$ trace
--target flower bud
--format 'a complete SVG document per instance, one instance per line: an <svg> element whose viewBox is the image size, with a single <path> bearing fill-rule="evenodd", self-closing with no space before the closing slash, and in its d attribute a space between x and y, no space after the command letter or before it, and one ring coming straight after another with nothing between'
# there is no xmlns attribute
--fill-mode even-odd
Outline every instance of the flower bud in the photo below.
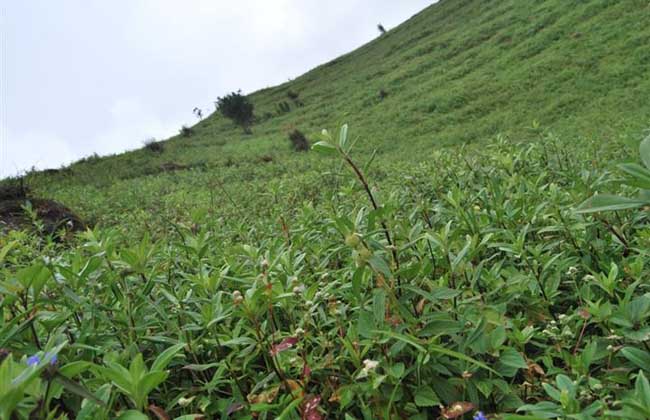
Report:
<svg viewBox="0 0 650 420"><path fill-rule="evenodd" d="M355 233L350 233L352 234L347 235L345 239L345 243L346 245L351 247L356 248L361 242L359 235Z"/></svg>
<svg viewBox="0 0 650 420"><path fill-rule="evenodd" d="M234 291L232 295L233 297L233 302L236 306L237 305L243 302L244 299L240 291L236 290L237 291Z"/></svg>

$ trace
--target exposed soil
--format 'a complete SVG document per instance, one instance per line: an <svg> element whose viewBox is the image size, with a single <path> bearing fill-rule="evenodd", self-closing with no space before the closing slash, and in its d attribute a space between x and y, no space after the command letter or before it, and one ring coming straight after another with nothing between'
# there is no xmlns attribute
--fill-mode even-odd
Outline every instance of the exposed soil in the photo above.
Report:
<svg viewBox="0 0 650 420"><path fill-rule="evenodd" d="M0 230L7 229L22 229L32 226L32 222L28 214L24 208L30 204L38 218L43 224L45 233L52 234L57 232L63 229L69 232L84 230L87 226L80 218L69 209L63 205L53 200L43 199L29 199L22 197L21 198L5 199L0 199Z"/></svg>

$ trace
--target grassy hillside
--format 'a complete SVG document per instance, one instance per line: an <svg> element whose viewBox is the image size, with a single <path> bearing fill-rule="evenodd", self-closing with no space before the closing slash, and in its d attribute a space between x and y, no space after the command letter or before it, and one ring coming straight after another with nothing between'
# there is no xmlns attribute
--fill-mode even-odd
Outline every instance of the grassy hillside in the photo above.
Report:
<svg viewBox="0 0 650 420"><path fill-rule="evenodd" d="M0 234L0 418L140 419L429 419L480 419L478 409L493 419L541 419L650 418L650 286L650 233L647 215L648 193L611 211L582 214L577 205L597 193L618 193L631 198L650 185L650 172L639 165L623 167L641 180L629 186L615 163L639 161L638 144L650 126L650 4L646 1L567 0L525 1L443 0L366 45L285 84L250 94L257 117L252 136L215 114L193 127L194 135L162 142L163 151L140 150L104 158L92 157L57 172L29 174L25 179L35 195L58 199L96 227L64 241L33 229ZM331 153L293 152L286 135L295 126L313 142L326 138ZM291 112L278 112L278 103L291 102ZM288 97L289 92L299 93L300 107ZM648 166L650 154L643 148L641 158Z"/></svg>
<svg viewBox="0 0 650 420"><path fill-rule="evenodd" d="M351 53L319 67L289 83L251 94L260 121L254 127L254 136L246 136L228 121L214 114L196 126L196 137L170 139L161 155L139 151L72 166L72 174L37 179L32 183L47 195L59 198L93 220L117 223L109 214L146 207L184 203L205 204L215 181L233 190L263 190L270 180L285 177L310 189L308 178L324 168L315 157L289 153L287 134L289 127L296 126L312 139L322 130L348 121L360 138L358 147L365 152L376 148L379 162L405 161L413 164L429 158L431 152L443 145L485 142L499 133L518 140L530 139L533 121L570 141L579 136L608 142L621 138L634 138L649 125L650 59L650 10L646 0L630 1L446 1L431 6L394 30ZM288 91L298 92L305 107L292 106L291 112L277 116L277 104L288 99ZM171 162L197 167L192 173L160 174L161 164ZM138 190L137 203L124 192ZM262 156L271 156L272 163L260 163ZM388 94L382 102L378 95L382 89Z"/></svg>

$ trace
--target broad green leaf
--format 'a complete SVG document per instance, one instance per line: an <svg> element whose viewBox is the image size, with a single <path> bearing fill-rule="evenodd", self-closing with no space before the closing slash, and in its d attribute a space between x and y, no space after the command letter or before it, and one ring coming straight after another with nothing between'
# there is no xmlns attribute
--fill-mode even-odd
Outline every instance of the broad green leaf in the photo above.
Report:
<svg viewBox="0 0 650 420"><path fill-rule="evenodd" d="M404 363L399 362L391 366L388 370L391 376L392 376L399 379L403 376L405 370L405 366Z"/></svg>
<svg viewBox="0 0 650 420"><path fill-rule="evenodd" d="M587 200L580 205L576 211L579 213L589 213L607 211L611 211L631 209L639 208L650 203L648 201L639 199L634 199L623 197L606 194L599 194Z"/></svg>
<svg viewBox="0 0 650 420"><path fill-rule="evenodd" d="M174 418L174 420L192 420L201 419L205 417L201 414L190 414L188 415L184 415L177 417ZM301 399L297 401L299 402L303 401Z"/></svg>
<svg viewBox="0 0 650 420"><path fill-rule="evenodd" d="M560 391L568 391L572 395L576 387L572 380L567 376L562 374L558 374L556 378L556 382L557 386Z"/></svg>
<svg viewBox="0 0 650 420"><path fill-rule="evenodd" d="M345 150L347 145L348 139L348 126L349 125L345 124L341 127L339 135L339 147L343 150Z"/></svg>
<svg viewBox="0 0 650 420"><path fill-rule="evenodd" d="M461 353L455 351L449 350L443 347L437 345L429 344L428 346L431 351L435 353L443 354L448 356L454 358L468 362L498 375L499 373L480 361L474 359Z"/></svg>
<svg viewBox="0 0 650 420"><path fill-rule="evenodd" d="M2 264L6 256L11 250L11 249L17 245L17 241L12 241L6 245L1 249L0 250L0 264Z"/></svg>
<svg viewBox="0 0 650 420"><path fill-rule="evenodd" d="M507 377L513 377L519 369L525 369L528 367L526 362L522 355L519 352L512 348L507 348L501 352L498 363L496 368L498 372Z"/></svg>
<svg viewBox="0 0 650 420"><path fill-rule="evenodd" d="M105 406L106 404L102 400L98 398L86 388L80 384L62 375L57 373L55 377L55 381L61 384L66 390L83 398L91 401L99 405Z"/></svg>
<svg viewBox="0 0 650 420"><path fill-rule="evenodd" d="M374 319L373 313L367 310L361 310L359 312L357 328L358 332L361 336L366 338L373 337L375 328Z"/></svg>
<svg viewBox="0 0 650 420"><path fill-rule="evenodd" d="M109 398L111 393L111 384L104 384L95 391L94 395L100 399L104 404L99 405L88 399L84 399L81 405L81 408L75 420L93 420L97 418L103 410L103 406L105 405Z"/></svg>
<svg viewBox="0 0 650 420"><path fill-rule="evenodd" d="M650 170L647 169L635 163L619 164L618 167L633 178L625 183L634 186L645 189L650 189Z"/></svg>
<svg viewBox="0 0 650 420"><path fill-rule="evenodd" d="M385 335L389 337L403 342L412 346L421 352L426 353L426 349L415 339L406 335L398 333L391 331L385 331L375 330L374 333L379 334Z"/></svg>
<svg viewBox="0 0 650 420"><path fill-rule="evenodd" d="M379 331L377 330L373 333L385 335L406 343L412 346L421 352L424 353L430 352L444 355L471 363L488 371L498 374L497 372L483 363L461 353L451 350L445 348L436 344L428 343L426 348L415 339L406 335L390 331Z"/></svg>
<svg viewBox="0 0 650 420"><path fill-rule="evenodd" d="M203 371L217 367L221 364L217 362L214 363L204 364L191 364L183 366L183 369L194 371Z"/></svg>
<svg viewBox="0 0 650 420"><path fill-rule="evenodd" d="M319 141L312 145L312 150L325 154L334 154L338 151L337 150L336 146L327 141Z"/></svg>
<svg viewBox="0 0 650 420"><path fill-rule="evenodd" d="M646 168L650 169L650 136L648 136L640 143L639 150L640 156L642 161L646 167Z"/></svg>
<svg viewBox="0 0 650 420"><path fill-rule="evenodd" d="M554 400L559 402L561 397L561 393L558 389L551 385L547 383L542 383L542 386L548 395Z"/></svg>
<svg viewBox="0 0 650 420"><path fill-rule="evenodd" d="M650 352L635 348L631 347L624 347L620 352L623 356L638 367L650 373Z"/></svg>
<svg viewBox="0 0 650 420"><path fill-rule="evenodd" d="M560 405L548 401L544 401L533 405L531 404L524 405L517 409L517 411L526 411L531 413L538 418L547 419L552 419L557 418L562 416L562 409Z"/></svg>
<svg viewBox="0 0 650 420"><path fill-rule="evenodd" d="M392 276L391 270L385 260L381 257L377 255L372 255L368 261L370 265L374 270L382 275L387 278L391 278Z"/></svg>
<svg viewBox="0 0 650 420"><path fill-rule="evenodd" d="M179 343L167 349L160 354L155 360L151 368L151 371L160 371L164 370L167 366L180 350L181 350L185 347L185 343Z"/></svg>
<svg viewBox="0 0 650 420"><path fill-rule="evenodd" d="M143 356L140 352L134 358L131 363L129 367L130 378L132 383L137 383L140 379L146 372L146 366L144 365Z"/></svg>
<svg viewBox="0 0 650 420"><path fill-rule="evenodd" d="M430 386L422 386L416 391L415 398L415 402L417 406L422 407L431 407L440 405L441 403L438 397Z"/></svg>
<svg viewBox="0 0 650 420"><path fill-rule="evenodd" d="M640 371L635 382L635 392L636 396L646 409L650 412L650 384L644 373Z"/></svg>
<svg viewBox="0 0 650 420"><path fill-rule="evenodd" d="M29 312L25 312L16 316L1 329L0 330L0 348L5 346L13 337L20 334L28 328L35 318L33 315L29 316L24 322L20 323L22 317L27 316Z"/></svg>
<svg viewBox="0 0 650 420"><path fill-rule="evenodd" d="M384 324L385 315L386 309L386 294L385 290L381 289L375 289L373 292L373 312L375 324L376 326L380 326Z"/></svg>
<svg viewBox="0 0 650 420"><path fill-rule="evenodd" d="M117 363L111 362L106 362L106 367L101 369L102 375L111 381L117 386L127 393L131 392L132 385L130 372L125 368Z"/></svg>
<svg viewBox="0 0 650 420"><path fill-rule="evenodd" d="M139 391L145 395L149 394L153 390L159 385L166 380L169 374L168 372L160 371L153 371L155 372L150 372L144 375L138 384Z"/></svg>
<svg viewBox="0 0 650 420"><path fill-rule="evenodd" d="M149 420L148 416L139 411L135 410L128 410L120 415L117 419L118 420Z"/></svg>
<svg viewBox="0 0 650 420"><path fill-rule="evenodd" d="M68 363L60 368L59 369L60 374L66 377L71 378L89 369L89 368L94 365L90 362L84 361L77 361Z"/></svg>

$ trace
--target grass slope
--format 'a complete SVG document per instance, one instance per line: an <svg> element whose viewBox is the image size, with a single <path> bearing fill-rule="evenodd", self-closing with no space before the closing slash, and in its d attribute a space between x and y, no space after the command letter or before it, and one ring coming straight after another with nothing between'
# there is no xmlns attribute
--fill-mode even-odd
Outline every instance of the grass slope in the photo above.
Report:
<svg viewBox="0 0 650 420"><path fill-rule="evenodd" d="M195 136L164 141L162 153L145 149L105 158L90 158L56 174L32 173L26 179L39 195L56 197L98 226L63 243L50 236L15 230L0 237L0 420L37 418L120 419L172 418L303 419L470 419L479 408L494 419L607 418L647 419L650 412L650 285L650 233L647 212L632 210L586 215L575 212L578 204L597 192L637 195L637 188L623 185L613 162L638 161L637 144L649 122L650 7L647 1L514 1L447 0L430 7L386 35L287 84L251 94L259 119L249 137L215 114L194 127ZM323 127L338 127L343 120L351 123L345 155L290 152L286 132L294 125L313 138ZM297 91L305 105L278 116L276 105ZM641 188L650 186L643 168L626 166L641 177Z"/></svg>
<svg viewBox="0 0 650 420"><path fill-rule="evenodd" d="M72 166L74 176L38 178L34 183L91 218L116 223L105 214L152 205L166 205L184 194L183 202L203 202L216 181L236 190L262 188L271 178L286 177L298 182L322 169L313 157L288 153L287 131L294 125L313 139L321 129L349 122L359 137L361 150L377 149L380 161L404 160L415 163L442 145L481 142L499 133L516 138L529 138L527 129L535 121L567 139L578 136L596 138L604 142L617 138L637 136L650 120L647 95L650 90L650 27L650 9L646 0L610 1L517 1L445 0L428 8L402 25L353 52L317 68L289 83L251 94L259 119L252 136L246 136L229 122L214 114L196 126L196 137L170 139L163 154L155 155L142 150ZM156 180L149 177L160 173L160 165L167 162L197 166L202 175L194 174L191 187L183 174L163 175ZM298 92L305 105L277 117L277 103L288 100L287 91ZM136 208L130 206L126 191L139 190L139 202ZM260 164L261 156L272 156L273 164ZM387 91L388 97L380 102L379 90Z"/></svg>

